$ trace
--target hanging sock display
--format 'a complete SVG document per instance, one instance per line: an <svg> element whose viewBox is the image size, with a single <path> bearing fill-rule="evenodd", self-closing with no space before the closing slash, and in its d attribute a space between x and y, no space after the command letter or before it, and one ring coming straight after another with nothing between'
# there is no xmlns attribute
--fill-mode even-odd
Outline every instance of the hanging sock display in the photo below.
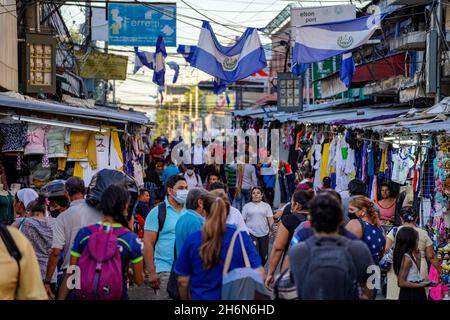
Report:
<svg viewBox="0 0 450 320"><path fill-rule="evenodd" d="M191 61L191 66L194 67L222 80L226 83L231 83L245 78L265 68L267 64L265 53L256 28L247 28L243 35L237 41L234 45L229 47L223 46L219 43L208 21L204 21L202 27L198 44L196 49L193 54Z"/></svg>

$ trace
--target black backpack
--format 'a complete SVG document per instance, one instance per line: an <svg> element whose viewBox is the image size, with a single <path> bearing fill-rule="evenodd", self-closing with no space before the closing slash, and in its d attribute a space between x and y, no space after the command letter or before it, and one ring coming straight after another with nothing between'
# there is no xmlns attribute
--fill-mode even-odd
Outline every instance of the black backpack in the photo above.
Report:
<svg viewBox="0 0 450 320"><path fill-rule="evenodd" d="M352 241L342 237L336 238L324 238L312 237L300 245L306 246L309 252L309 256L306 260L305 269L300 279L299 296L299 300L359 300L359 291L356 267L348 248Z"/></svg>
<svg viewBox="0 0 450 320"><path fill-rule="evenodd" d="M15 297L17 297L17 292L19 287L20 281L21 272L20 261L22 257L22 256L14 240L11 235L6 226L0 223L0 237L5 245L6 248L11 257L16 261L18 268L18 281L16 286L16 290Z"/></svg>

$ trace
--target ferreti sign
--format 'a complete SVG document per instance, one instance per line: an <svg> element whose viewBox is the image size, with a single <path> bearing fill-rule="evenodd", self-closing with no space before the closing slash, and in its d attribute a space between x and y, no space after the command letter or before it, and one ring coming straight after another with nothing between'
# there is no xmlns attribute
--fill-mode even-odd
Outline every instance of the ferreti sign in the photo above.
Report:
<svg viewBox="0 0 450 320"><path fill-rule="evenodd" d="M350 20L356 18L356 6L352 5L338 5L334 6L319 7L303 8L291 8L291 26L295 27L318 24Z"/></svg>
<svg viewBox="0 0 450 320"><path fill-rule="evenodd" d="M166 47L176 47L176 4L156 4L148 3L144 4L114 3L109 3L108 8L109 44L112 45L137 46L155 46L159 35L163 35L164 41Z"/></svg>

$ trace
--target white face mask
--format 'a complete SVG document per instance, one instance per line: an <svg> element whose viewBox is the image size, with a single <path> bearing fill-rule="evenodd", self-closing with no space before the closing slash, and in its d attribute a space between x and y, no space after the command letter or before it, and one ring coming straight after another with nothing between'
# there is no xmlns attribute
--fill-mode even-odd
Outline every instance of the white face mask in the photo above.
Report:
<svg viewBox="0 0 450 320"><path fill-rule="evenodd" d="M187 169L186 172L189 176L192 176L194 174L194 170L192 169Z"/></svg>
<svg viewBox="0 0 450 320"><path fill-rule="evenodd" d="M174 197L176 202L183 205L186 203L188 192L188 190L176 190L175 195Z"/></svg>

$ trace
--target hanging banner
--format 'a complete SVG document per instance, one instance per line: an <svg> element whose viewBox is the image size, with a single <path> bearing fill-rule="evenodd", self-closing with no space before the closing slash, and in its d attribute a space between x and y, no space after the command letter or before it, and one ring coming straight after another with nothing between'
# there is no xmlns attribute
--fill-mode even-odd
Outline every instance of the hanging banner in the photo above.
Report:
<svg viewBox="0 0 450 320"><path fill-rule="evenodd" d="M159 35L163 35L166 47L172 47L176 46L176 4L154 4L148 3L144 4L114 3L109 3L108 8L109 44L112 45L138 46L155 46Z"/></svg>
<svg viewBox="0 0 450 320"><path fill-rule="evenodd" d="M308 25L312 25L326 23L344 21L354 19L356 18L356 5L337 5L335 6L314 7L298 8L291 8L291 25L297 27Z"/></svg>
<svg viewBox="0 0 450 320"><path fill-rule="evenodd" d="M86 58L84 52L78 51L74 53L78 63L79 73L78 73L82 78L89 79L120 80L126 80L127 71L128 57L124 56L102 53L90 53Z"/></svg>

